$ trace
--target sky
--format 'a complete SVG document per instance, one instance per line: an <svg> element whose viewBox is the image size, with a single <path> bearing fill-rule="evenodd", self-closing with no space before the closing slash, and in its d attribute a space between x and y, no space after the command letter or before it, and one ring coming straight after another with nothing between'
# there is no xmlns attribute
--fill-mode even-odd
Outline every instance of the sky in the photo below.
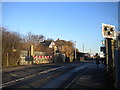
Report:
<svg viewBox="0 0 120 90"><path fill-rule="evenodd" d="M2 5L2 25L12 31L16 31L21 34L25 35L29 32L30 32L34 33L32 34L43 35L47 38L52 38L55 40L60 39L70 41L70 40L74 42L76 41L76 45L80 52L82 52L83 50L83 44L84 46L84 51L94 53L100 52L101 41L105 39L102 36L102 31L101 29L102 23L110 24L111 25L115 25L117 29L118 23L118 3L116 2L3 2Z"/></svg>

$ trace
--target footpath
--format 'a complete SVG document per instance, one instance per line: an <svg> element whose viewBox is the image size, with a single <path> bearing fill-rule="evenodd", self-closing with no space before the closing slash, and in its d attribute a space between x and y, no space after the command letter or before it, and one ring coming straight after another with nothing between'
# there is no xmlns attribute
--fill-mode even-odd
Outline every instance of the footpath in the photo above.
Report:
<svg viewBox="0 0 120 90"><path fill-rule="evenodd" d="M99 65L98 69L97 66L94 62L92 67L88 67L84 72L84 74L78 76L76 79L68 88L77 88L81 90L101 90L108 89L115 90L113 81L112 80L112 79L107 73L105 69L105 65L103 64L99 64Z"/></svg>

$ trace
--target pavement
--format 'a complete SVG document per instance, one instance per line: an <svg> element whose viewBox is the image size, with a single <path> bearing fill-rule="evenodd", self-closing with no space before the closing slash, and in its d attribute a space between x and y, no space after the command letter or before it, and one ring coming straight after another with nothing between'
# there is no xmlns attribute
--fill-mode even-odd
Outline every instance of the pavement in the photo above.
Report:
<svg viewBox="0 0 120 90"><path fill-rule="evenodd" d="M85 70L84 70L82 74L81 74L77 77L76 78L67 88L69 89L70 88L77 88L83 90L97 90L110 89L115 90L113 80L112 82L112 78L110 78L108 74L106 72L105 65L103 64L99 64L98 68L97 66L93 61L93 66L89 67Z"/></svg>

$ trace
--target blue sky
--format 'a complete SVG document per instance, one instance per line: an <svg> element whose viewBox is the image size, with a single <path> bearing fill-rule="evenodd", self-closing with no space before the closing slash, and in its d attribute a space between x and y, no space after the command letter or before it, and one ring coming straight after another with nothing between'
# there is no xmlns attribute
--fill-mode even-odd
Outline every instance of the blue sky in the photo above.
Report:
<svg viewBox="0 0 120 90"><path fill-rule="evenodd" d="M93 53L99 52L99 49L101 44L101 40L103 40L101 29L102 22L103 23L105 23L117 26L117 21L118 9L117 2L15 2L3 2L2 11L3 16L2 19L3 26L7 28L12 31L16 31L20 33L21 34L27 34L27 32L31 32L35 34L38 34L46 36L46 38L52 38L55 40L58 38L65 40L69 40L76 41L77 47L81 52L82 50L82 46L84 43L84 50L87 52L91 51Z"/></svg>

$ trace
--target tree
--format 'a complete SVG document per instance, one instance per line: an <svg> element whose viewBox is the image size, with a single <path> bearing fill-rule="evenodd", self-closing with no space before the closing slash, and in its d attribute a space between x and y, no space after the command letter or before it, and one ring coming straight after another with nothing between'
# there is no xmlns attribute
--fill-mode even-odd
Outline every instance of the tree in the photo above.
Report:
<svg viewBox="0 0 120 90"><path fill-rule="evenodd" d="M63 45L62 49L63 47L63 51L66 55L68 58L71 54L72 52L73 54L73 50L74 50L72 46L68 45Z"/></svg>
<svg viewBox="0 0 120 90"><path fill-rule="evenodd" d="M45 38L43 35L37 35L31 33L31 32L27 32L29 33L25 36L23 36L22 41L22 48L23 50L27 50L28 52L30 45L33 45L34 46L34 50L38 50L36 51L40 50L40 42L43 42Z"/></svg>
<svg viewBox="0 0 120 90"><path fill-rule="evenodd" d="M40 46L40 51L47 53L45 54L50 56L53 55L53 48L49 48L49 46L53 40L52 38L48 38L46 41L45 39L43 43L42 41L39 46Z"/></svg>
<svg viewBox="0 0 120 90"><path fill-rule="evenodd" d="M8 65L11 66L16 65L18 60L20 56L20 49L21 43L20 42L21 38L19 34L16 32L11 32L4 28L1 28L2 32L2 64L3 66L7 66L7 61L8 63ZM7 60L8 57L8 61Z"/></svg>
<svg viewBox="0 0 120 90"><path fill-rule="evenodd" d="M30 32L28 32L28 34L26 38L26 41L32 44L38 44L44 40L44 36L42 35L35 35Z"/></svg>

